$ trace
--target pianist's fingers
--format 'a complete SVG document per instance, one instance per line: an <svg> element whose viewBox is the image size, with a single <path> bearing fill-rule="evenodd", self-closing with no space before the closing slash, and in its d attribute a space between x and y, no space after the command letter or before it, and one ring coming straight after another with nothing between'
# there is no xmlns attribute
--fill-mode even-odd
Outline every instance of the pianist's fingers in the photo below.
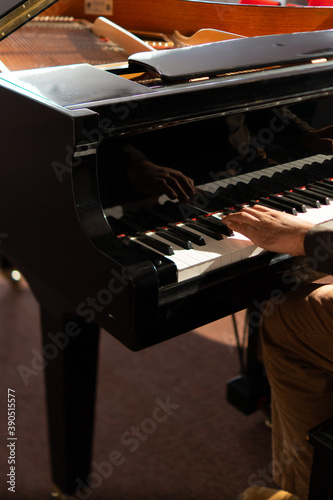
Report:
<svg viewBox="0 0 333 500"><path fill-rule="evenodd" d="M304 255L304 237L306 233L313 225L313 224L292 215L257 205L243 208L240 212L228 215L223 220L233 232L238 232L249 238L252 242L260 247L273 252L295 255Z"/></svg>
<svg viewBox="0 0 333 500"><path fill-rule="evenodd" d="M193 197L195 193L195 188L193 179L186 176L181 172L173 169L167 169L166 175L165 179L169 186L173 189L175 194L176 194L175 198L177 198L181 201L185 201L188 199Z"/></svg>
<svg viewBox="0 0 333 500"><path fill-rule="evenodd" d="M310 130L303 134L302 138L302 142L309 150L319 152L319 151L328 152L332 152L333 148L333 126L329 126L322 129L316 129Z"/></svg>
<svg viewBox="0 0 333 500"><path fill-rule="evenodd" d="M143 160L135 163L128 168L127 174L137 192L155 196L159 196L164 194L168 196L172 199L178 199L181 201L185 201L192 197L195 193L194 181L190 178L186 176L181 172L170 168L157 165L147 160Z"/></svg>
<svg viewBox="0 0 333 500"><path fill-rule="evenodd" d="M177 199L180 201L185 202L192 198L195 193L194 183L192 179L189 178L180 172L166 167L159 167L149 181L152 188L152 194L156 194L160 195L165 194L171 199Z"/></svg>

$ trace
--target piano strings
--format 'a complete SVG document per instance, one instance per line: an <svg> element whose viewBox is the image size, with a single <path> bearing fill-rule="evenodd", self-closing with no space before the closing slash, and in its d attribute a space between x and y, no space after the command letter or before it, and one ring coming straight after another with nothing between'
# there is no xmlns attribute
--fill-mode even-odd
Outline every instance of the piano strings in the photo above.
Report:
<svg viewBox="0 0 333 500"><path fill-rule="evenodd" d="M77 20L71 17L43 17L35 19L12 34L1 42L0 51L0 58L4 66L11 71L73 64L88 63L94 65L122 62L127 59L128 55L121 46L117 45L111 40L98 37L92 32L90 23Z"/></svg>

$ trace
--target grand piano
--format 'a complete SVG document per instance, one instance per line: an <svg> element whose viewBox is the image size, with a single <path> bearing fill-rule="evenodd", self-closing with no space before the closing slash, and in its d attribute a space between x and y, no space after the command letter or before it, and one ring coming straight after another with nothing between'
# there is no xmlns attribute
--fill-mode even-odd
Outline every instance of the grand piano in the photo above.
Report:
<svg viewBox="0 0 333 500"><path fill-rule="evenodd" d="M236 39L172 50L138 52L111 69L79 64L1 73L0 78L1 127L0 216L0 253L25 276L40 305L43 358L36 356L21 376L26 383L34 372L45 371L53 480L59 491L70 495L89 481L99 329L105 330L133 351L144 349L294 288L319 277L313 261L263 251L237 233L230 233L223 223L223 214L239 209L245 204L260 203L321 224L332 219L333 180L333 152L320 141L303 140L311 129L324 138L332 135L333 73L333 31L311 32ZM192 178L195 191L191 196L172 196L155 181L161 168L182 183ZM2 8L3 26L9 9L13 17L15 8Z"/></svg>

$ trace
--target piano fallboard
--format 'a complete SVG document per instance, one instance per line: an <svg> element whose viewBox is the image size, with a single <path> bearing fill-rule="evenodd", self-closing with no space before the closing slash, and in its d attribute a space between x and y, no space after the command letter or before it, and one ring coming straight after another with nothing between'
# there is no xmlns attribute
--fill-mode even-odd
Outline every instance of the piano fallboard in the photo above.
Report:
<svg viewBox="0 0 333 500"><path fill-rule="evenodd" d="M0 213L1 253L24 273L42 307L56 317L69 314L104 328L130 348L136 350L172 337L317 278L316 268L308 260L274 255L254 246L240 235L228 233L222 222L223 214L247 204L258 202L322 223L331 220L333 165L331 152L323 144L305 139L308 133L320 130L330 137L333 96L331 51L327 33L322 39L315 33L314 53L291 64L271 59L273 64L226 70L221 59L218 69L202 75L202 67L198 67L198 78L193 72L171 82L152 67L132 74L131 65L107 70L85 65L49 68L4 74L0 80L0 102L6 120L1 123L3 169L0 173ZM195 190L189 198L167 196L160 172L174 178L192 180ZM233 50L232 40L219 44L220 49ZM188 53L195 59L198 52L194 46ZM320 51L324 60L316 58Z"/></svg>

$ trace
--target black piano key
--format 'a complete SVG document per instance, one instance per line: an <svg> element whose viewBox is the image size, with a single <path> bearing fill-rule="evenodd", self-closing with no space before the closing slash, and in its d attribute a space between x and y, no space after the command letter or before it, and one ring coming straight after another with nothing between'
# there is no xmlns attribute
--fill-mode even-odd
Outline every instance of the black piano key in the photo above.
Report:
<svg viewBox="0 0 333 500"><path fill-rule="evenodd" d="M295 200L306 205L307 206L314 208L319 208L321 207L321 203L317 200L312 199L308 197L298 194L293 191L284 191L283 193L285 197Z"/></svg>
<svg viewBox="0 0 333 500"><path fill-rule="evenodd" d="M324 169L325 175L327 177L333 177L333 160L331 159L326 159L328 160L323 160L325 161L321 164L323 169Z"/></svg>
<svg viewBox="0 0 333 500"><path fill-rule="evenodd" d="M257 196L269 194L268 190L264 188L264 186L256 179L257 183L252 182L252 180L248 183L242 182L238 182L233 185L234 197L235 201L244 201Z"/></svg>
<svg viewBox="0 0 333 500"><path fill-rule="evenodd" d="M286 189L289 189L290 187L290 182L286 182L285 180L278 176L274 177L275 173L270 180L269 189L270 187L270 193L276 193L281 192Z"/></svg>
<svg viewBox="0 0 333 500"><path fill-rule="evenodd" d="M243 196L239 191L237 191L233 185L230 185L226 188L221 188L217 191L217 195L214 203L210 211L219 210L221 206L233 206L235 203L244 201Z"/></svg>
<svg viewBox="0 0 333 500"><path fill-rule="evenodd" d="M261 197L260 197L257 203L268 207L277 210L292 214L293 215L297 215L297 211L295 208L287 206L288 205L283 205L283 203L275 202L277 201L269 199Z"/></svg>
<svg viewBox="0 0 333 500"><path fill-rule="evenodd" d="M328 188L327 190L325 187L316 185L312 183L308 184L307 183L306 187L308 190L320 193L326 196L327 197L332 198L333 196L333 192Z"/></svg>
<svg viewBox="0 0 333 500"><path fill-rule="evenodd" d="M254 202L252 203L256 203L256 199L253 199L251 202L247 203L239 204L235 204L234 207L236 212L237 212L243 209L245 207L243 206L249 205L247 204Z"/></svg>
<svg viewBox="0 0 333 500"><path fill-rule="evenodd" d="M316 186L323 188L329 192L331 192L333 197L333 184L327 183L325 183L321 181L315 181L313 184Z"/></svg>
<svg viewBox="0 0 333 500"><path fill-rule="evenodd" d="M268 196L271 192L263 186L259 179L252 178L248 183L243 182L239 182L235 185L238 186L238 191L241 195L234 201L244 203L253 198L259 198L259 196Z"/></svg>
<svg viewBox="0 0 333 500"><path fill-rule="evenodd" d="M191 241L193 243L198 245L199 246L204 246L206 243L203 237L199 235L197 235L183 227L179 227L179 225L173 223L169 223L168 225L169 231L174 233L175 235Z"/></svg>
<svg viewBox="0 0 333 500"><path fill-rule="evenodd" d="M277 201L283 203L283 205L286 205L296 209L298 211L296 212L304 213L306 212L306 208L304 204L299 202L298 201L289 199L283 196L271 195L269 198Z"/></svg>
<svg viewBox="0 0 333 500"><path fill-rule="evenodd" d="M288 177L286 173L287 172L276 172L276 173L272 175L271 179L273 183L279 191L282 191L286 189L290 189L294 186L299 184L299 182Z"/></svg>
<svg viewBox="0 0 333 500"><path fill-rule="evenodd" d="M247 199L263 196L267 196L273 192L276 192L275 189L271 180L268 176L262 176L260 179L252 178L248 184L248 195Z"/></svg>
<svg viewBox="0 0 333 500"><path fill-rule="evenodd" d="M176 236L167 229L162 227L157 227L156 230L156 234L168 240L182 248L187 249L193 249L193 246L191 241L189 240L183 239Z"/></svg>
<svg viewBox="0 0 333 500"><path fill-rule="evenodd" d="M304 166L302 169L292 168L288 173L288 177L290 174L290 178L292 178L294 183L296 182L300 185L320 179L322 176L318 171L307 169Z"/></svg>
<svg viewBox="0 0 333 500"><path fill-rule="evenodd" d="M229 207L225 207L223 208L222 208L221 212L223 215L227 215L232 213L236 213L240 210L238 209L237 209Z"/></svg>
<svg viewBox="0 0 333 500"><path fill-rule="evenodd" d="M329 205L330 204L329 197L317 192L308 190L305 188L293 188L293 191L309 198L313 200L318 200L321 204L325 205Z"/></svg>
<svg viewBox="0 0 333 500"><path fill-rule="evenodd" d="M231 236L233 233L228 226L221 221L223 220L221 220L216 217L209 215L211 216L199 216L198 219L203 222L203 224L207 225L208 228L211 228L222 233L223 234L227 236Z"/></svg>
<svg viewBox="0 0 333 500"><path fill-rule="evenodd" d="M271 196L267 197L260 197L260 201L266 200L272 203L272 208L276 208L278 210L284 211L288 213L297 213L295 206L291 206L287 203L283 203L285 202L279 197L274 196Z"/></svg>
<svg viewBox="0 0 333 500"><path fill-rule="evenodd" d="M140 232L136 234L136 239L144 243L148 246L164 254L165 255L173 255L174 253L172 246L162 242L150 236L145 234L145 233Z"/></svg>
<svg viewBox="0 0 333 500"><path fill-rule="evenodd" d="M326 160L322 163L315 162L311 164L306 164L302 169L306 174L314 178L326 177L331 173L333 174L332 162L328 160Z"/></svg>
<svg viewBox="0 0 333 500"><path fill-rule="evenodd" d="M290 188L296 187L300 187L305 185L310 182L312 182L313 178L303 174L298 170L296 170L294 175L291 174L290 180L291 178Z"/></svg>
<svg viewBox="0 0 333 500"><path fill-rule="evenodd" d="M322 183L326 185L326 184L330 186L333 186L333 180L328 178L324 178L323 180L322 178Z"/></svg>
<svg viewBox="0 0 333 500"><path fill-rule="evenodd" d="M261 181L263 181L265 185L265 190L261 189L259 194L262 196L269 196L278 193L280 193L287 189L290 189L293 184L290 179L286 178L285 174L281 175L281 174L277 172L270 177L266 176L261 176L260 178L250 182L256 183L260 186Z"/></svg>
<svg viewBox="0 0 333 500"><path fill-rule="evenodd" d="M209 237L216 240L220 240L224 238L223 237L221 233L208 228L203 224L196 220L188 219L185 220L185 225Z"/></svg>
<svg viewBox="0 0 333 500"><path fill-rule="evenodd" d="M295 167L281 173L280 178L283 179L287 189L292 189L290 188L302 186L308 183L309 182L311 182L312 178L308 173L302 170Z"/></svg>

